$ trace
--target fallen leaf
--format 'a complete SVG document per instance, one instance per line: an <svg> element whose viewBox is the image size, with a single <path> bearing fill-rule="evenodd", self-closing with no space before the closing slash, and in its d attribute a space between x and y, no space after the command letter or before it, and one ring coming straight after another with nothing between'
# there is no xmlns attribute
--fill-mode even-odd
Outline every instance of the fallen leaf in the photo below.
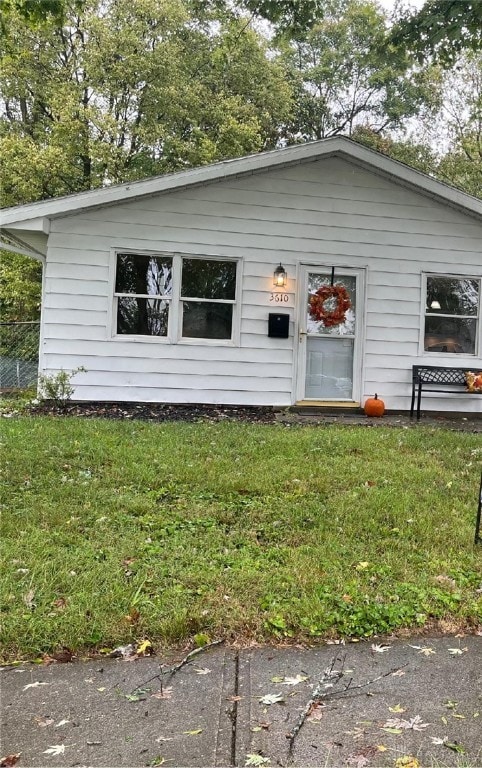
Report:
<svg viewBox="0 0 482 768"><path fill-rule="evenodd" d="M39 727L47 727L55 721L51 718L37 716L34 718L37 725Z"/></svg>
<svg viewBox="0 0 482 768"><path fill-rule="evenodd" d="M151 689L149 688L137 688L134 692L130 694L126 694L125 697L128 701L132 702L136 702L144 700L146 698L145 694L150 693Z"/></svg>
<svg viewBox="0 0 482 768"><path fill-rule="evenodd" d="M209 668L204 668L206 667L202 668L194 668L195 673L199 675L206 675L212 672L211 671Z"/></svg>
<svg viewBox="0 0 482 768"><path fill-rule="evenodd" d="M393 713L402 713L406 711L407 710L398 704L393 707L389 707L389 711Z"/></svg>
<svg viewBox="0 0 482 768"><path fill-rule="evenodd" d="M25 691L30 688L33 688L45 685L48 685L48 683L36 681L36 682L28 684L23 687L23 691Z"/></svg>
<svg viewBox="0 0 482 768"><path fill-rule="evenodd" d="M168 686L170 687L164 687L159 691L152 694L151 693L151 697L158 699L170 699L172 696L173 686Z"/></svg>
<svg viewBox="0 0 482 768"><path fill-rule="evenodd" d="M247 754L246 759L245 766L252 766L257 767L270 764L270 758L257 754Z"/></svg>
<svg viewBox="0 0 482 768"><path fill-rule="evenodd" d="M308 677L303 675L298 675L294 677L287 677L283 678L281 684L290 686L294 686L300 684L298 683L304 682L308 680Z"/></svg>
<svg viewBox="0 0 482 768"><path fill-rule="evenodd" d="M129 613L124 616L124 618L127 622L131 624L137 624L140 618L140 612L137 608L133 607L132 607L129 612Z"/></svg>
<svg viewBox="0 0 482 768"><path fill-rule="evenodd" d="M111 651L108 656L112 658L116 658L120 657L127 658L131 656L135 655L135 649L132 643L124 646L120 646Z"/></svg>
<svg viewBox="0 0 482 768"><path fill-rule="evenodd" d="M54 745L50 747L43 752L44 754L48 754L53 756L57 756L65 753L65 747L64 743L59 745Z"/></svg>
<svg viewBox="0 0 482 768"><path fill-rule="evenodd" d="M152 655L154 651L151 642L148 640L144 640L137 646L136 652L138 656L145 656Z"/></svg>
<svg viewBox="0 0 482 768"><path fill-rule="evenodd" d="M428 656L433 655L436 653L432 648L428 647L417 646L413 645L409 645L410 648L416 649L419 653L428 657Z"/></svg>
<svg viewBox="0 0 482 768"><path fill-rule="evenodd" d="M456 741L452 742L445 741L444 746L458 753L463 754L466 752L465 748L457 742Z"/></svg>
<svg viewBox="0 0 482 768"><path fill-rule="evenodd" d="M271 705L277 703L281 703L285 701L281 694L267 694L259 699L260 704Z"/></svg>
<svg viewBox="0 0 482 768"><path fill-rule="evenodd" d="M173 738L171 737L165 737L161 736L155 739L156 743L167 742L173 740Z"/></svg>
<svg viewBox="0 0 482 768"><path fill-rule="evenodd" d="M188 730L183 732L183 734L188 735L198 735L202 733L203 729L195 729L191 730Z"/></svg>
<svg viewBox="0 0 482 768"><path fill-rule="evenodd" d="M285 678L281 676L275 676L271 678L271 682L276 683L282 683Z"/></svg>
<svg viewBox="0 0 482 768"><path fill-rule="evenodd" d="M63 719L61 720L53 727L57 728L70 723L70 721L66 719Z"/></svg>
<svg viewBox="0 0 482 768"><path fill-rule="evenodd" d="M447 737L442 738L436 737L431 737L431 741L433 745L445 745L446 740L447 742Z"/></svg>
<svg viewBox="0 0 482 768"><path fill-rule="evenodd" d="M444 703L444 706L449 709L454 709L457 707L458 703L454 701L450 700L446 700L448 701Z"/></svg>
<svg viewBox="0 0 482 768"><path fill-rule="evenodd" d="M403 732L401 729L393 727L384 727L381 729L385 731L385 732L397 735L399 735Z"/></svg>
<svg viewBox="0 0 482 768"><path fill-rule="evenodd" d="M323 706L319 703L315 702L312 706L307 717L307 720L312 721L320 721L323 716Z"/></svg>
<svg viewBox="0 0 482 768"><path fill-rule="evenodd" d="M356 566L356 570L364 570L368 568L370 564L368 561L360 561Z"/></svg>
<svg viewBox="0 0 482 768"><path fill-rule="evenodd" d="M387 747L386 746L381 744L382 745L377 745L377 749L379 752L383 752L387 751Z"/></svg>
<svg viewBox="0 0 482 768"><path fill-rule="evenodd" d="M456 713L453 713L452 716L453 718L458 719L466 719L464 715Z"/></svg>
<svg viewBox="0 0 482 768"><path fill-rule="evenodd" d="M58 610L58 611L62 611L66 608L67 604L67 600L65 598L61 597L59 598L58 598L52 602L52 606Z"/></svg>
<svg viewBox="0 0 482 768"><path fill-rule="evenodd" d="M391 676L400 677L405 675L406 674L404 670L400 669L399 669L392 673L391 672Z"/></svg>
<svg viewBox="0 0 482 768"><path fill-rule="evenodd" d="M371 647L372 652L381 653L387 652L390 648L391 646L380 644L381 645L376 644L372 644Z"/></svg>
<svg viewBox="0 0 482 768"><path fill-rule="evenodd" d="M96 691L100 692L104 692L106 689L105 687L101 687L96 689L98 690Z"/></svg>
<svg viewBox="0 0 482 768"><path fill-rule="evenodd" d="M36 606L35 602L34 601L35 595L35 591L31 588L23 597L23 601L28 609L30 610L34 610Z"/></svg>
<svg viewBox="0 0 482 768"><path fill-rule="evenodd" d="M346 764L355 766L355 768L365 768L370 762L369 758L362 754L355 755L349 756L346 760Z"/></svg>
<svg viewBox="0 0 482 768"><path fill-rule="evenodd" d="M418 715L409 720L394 718L387 720L383 727L384 730L391 728L407 730L412 730L419 731L424 729L430 725L429 723L423 723L421 717Z"/></svg>
<svg viewBox="0 0 482 768"><path fill-rule="evenodd" d="M465 648L462 649L458 648L449 648L448 650L449 654L453 656L457 656L461 655L469 649Z"/></svg>
<svg viewBox="0 0 482 768"><path fill-rule="evenodd" d="M13 753L6 756L0 759L0 766L3 768L10 768L16 764L22 754L20 753Z"/></svg>
<svg viewBox="0 0 482 768"><path fill-rule="evenodd" d="M418 760L414 757L405 755L397 759L395 764L396 768L420 768L420 764Z"/></svg>
<svg viewBox="0 0 482 768"><path fill-rule="evenodd" d="M245 697L237 695L233 695L228 697L227 696L226 700L232 702L237 702L243 699Z"/></svg>

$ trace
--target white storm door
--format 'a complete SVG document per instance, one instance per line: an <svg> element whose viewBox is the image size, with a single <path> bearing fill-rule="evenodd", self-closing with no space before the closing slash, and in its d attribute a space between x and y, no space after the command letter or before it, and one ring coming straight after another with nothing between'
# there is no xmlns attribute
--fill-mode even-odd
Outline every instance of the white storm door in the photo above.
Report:
<svg viewBox="0 0 482 768"><path fill-rule="evenodd" d="M300 307L298 342L298 380L297 401L323 401L360 402L360 351L362 302L362 273L356 270L336 268L333 280L333 286L344 286L348 295L350 304L341 322L335 321L332 325L327 318L336 307L336 297L328 298L323 305L323 316L320 320L313 311L309 300L323 286L330 286L332 282L331 268L315 267L301 267L300 284L302 292Z"/></svg>

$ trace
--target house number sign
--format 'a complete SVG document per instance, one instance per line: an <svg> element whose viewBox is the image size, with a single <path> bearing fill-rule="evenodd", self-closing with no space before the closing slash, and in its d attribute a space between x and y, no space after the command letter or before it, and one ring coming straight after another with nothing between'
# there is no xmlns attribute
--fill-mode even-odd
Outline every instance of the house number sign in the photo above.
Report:
<svg viewBox="0 0 482 768"><path fill-rule="evenodd" d="M285 293L276 291L269 294L269 305L276 307L290 307L294 306L293 298L293 294Z"/></svg>

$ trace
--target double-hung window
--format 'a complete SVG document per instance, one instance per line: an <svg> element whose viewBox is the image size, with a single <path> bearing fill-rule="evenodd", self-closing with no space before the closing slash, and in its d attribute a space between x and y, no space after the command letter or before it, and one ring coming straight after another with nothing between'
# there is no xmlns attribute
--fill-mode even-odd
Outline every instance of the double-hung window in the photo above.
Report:
<svg viewBox="0 0 482 768"><path fill-rule="evenodd" d="M426 279L426 295L424 341L424 350L429 353L444 354L460 354L477 355L479 342L481 311L481 278L433 275L428 275Z"/></svg>
<svg viewBox="0 0 482 768"><path fill-rule="evenodd" d="M122 336L126 335L164 337L169 341L195 340L213 340L229 342L233 339L237 306L238 264L236 260L175 255L128 253L116 253L116 270L114 300L114 335Z"/></svg>

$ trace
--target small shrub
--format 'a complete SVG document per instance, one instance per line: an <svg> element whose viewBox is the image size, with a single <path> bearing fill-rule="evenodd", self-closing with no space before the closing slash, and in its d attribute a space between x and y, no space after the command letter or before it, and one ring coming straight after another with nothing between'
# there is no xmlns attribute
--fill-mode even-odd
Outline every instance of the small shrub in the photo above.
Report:
<svg viewBox="0 0 482 768"><path fill-rule="evenodd" d="M53 401L56 406L63 409L72 396L74 389L71 383L72 378L79 372L85 372L86 368L80 367L70 372L61 369L57 374L50 374L40 375L38 381L38 393L40 398Z"/></svg>

